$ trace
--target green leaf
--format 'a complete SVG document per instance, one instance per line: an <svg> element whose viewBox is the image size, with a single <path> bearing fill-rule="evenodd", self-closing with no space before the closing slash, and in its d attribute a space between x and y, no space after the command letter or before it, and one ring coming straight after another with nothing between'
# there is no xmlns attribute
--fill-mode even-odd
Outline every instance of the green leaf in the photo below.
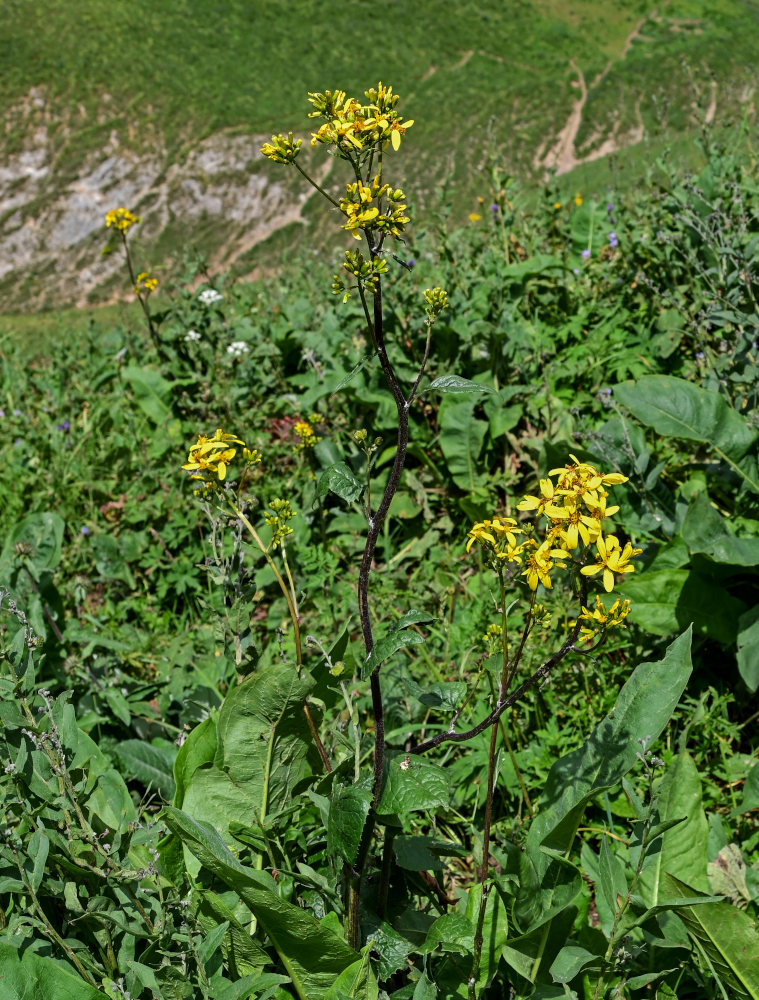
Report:
<svg viewBox="0 0 759 1000"><path fill-rule="evenodd" d="M107 1000L107 995L84 981L81 977L58 962L27 949L21 957L17 948L4 942L0 942L0 980L3 1000L88 1000Z"/></svg>
<svg viewBox="0 0 759 1000"><path fill-rule="evenodd" d="M744 785L743 796L740 811L742 813L754 809L759 809L759 763L755 763L749 771Z"/></svg>
<svg viewBox="0 0 759 1000"><path fill-rule="evenodd" d="M155 425L160 426L166 423L171 415L171 409L169 403L173 386L158 372L147 367L127 366L121 369L121 375L129 385L133 393L137 404L143 412Z"/></svg>
<svg viewBox="0 0 759 1000"><path fill-rule="evenodd" d="M176 788L172 772L176 754L166 749L159 748L140 740L126 740L116 745L114 749L124 769L129 776L142 782L145 786L157 789L166 801L171 801L175 794Z"/></svg>
<svg viewBox="0 0 759 1000"><path fill-rule="evenodd" d="M357 784L345 786L339 784L334 788L330 804L327 834L327 850L331 857L340 856L348 865L353 865L356 859L361 838L370 809L372 798L371 789Z"/></svg>
<svg viewBox="0 0 759 1000"><path fill-rule="evenodd" d="M217 746L216 729L216 718L209 717L192 729L179 751L174 762L173 773L176 789L173 805L179 807L183 805L184 794L186 786L193 774L202 764L211 763L214 758Z"/></svg>
<svg viewBox="0 0 759 1000"><path fill-rule="evenodd" d="M495 976L508 933L508 924L506 908L496 885L491 885L487 896L482 927L483 943L477 980L477 994L489 986ZM482 885L470 889L467 899L467 907L466 914L473 927L477 926L481 899Z"/></svg>
<svg viewBox="0 0 759 1000"><path fill-rule="evenodd" d="M579 945L568 943L560 951L554 960L549 971L554 982L561 983L569 983L584 969L594 966L600 966L602 960L600 956L593 954Z"/></svg>
<svg viewBox="0 0 759 1000"><path fill-rule="evenodd" d="M220 711L216 731L216 749L213 765L205 764L195 769L185 787L183 809L196 819L209 822L232 844L229 821L249 823L256 813L261 822L271 812L276 812L288 802L293 786L309 773L315 750L303 709L304 700L314 683L308 672L285 664L273 663L258 670L229 692Z"/></svg>
<svg viewBox="0 0 759 1000"><path fill-rule="evenodd" d="M759 686L759 608L752 608L738 619L737 652L737 660L739 672L750 692L754 694Z"/></svg>
<svg viewBox="0 0 759 1000"><path fill-rule="evenodd" d="M434 390L443 393L450 393L454 394L467 393L489 393L496 394L496 390L491 386L480 384L456 375L446 375L435 379L423 392L428 392Z"/></svg>
<svg viewBox="0 0 759 1000"><path fill-rule="evenodd" d="M339 462L324 471L318 482L316 493L318 498L324 497L327 493L332 492L347 502L353 502L359 499L365 485L358 480L348 465L344 462Z"/></svg>
<svg viewBox="0 0 759 1000"><path fill-rule="evenodd" d="M609 846L609 838L605 836L602 841L599 858L599 876L597 887L605 905L604 909L613 924L614 915L619 906L619 898L625 899L628 889L624 866L619 858L611 850ZM607 935L611 933L611 922L608 926L604 926L602 921L602 928ZM601 900L598 898L599 918L601 915Z"/></svg>
<svg viewBox="0 0 759 1000"><path fill-rule="evenodd" d="M664 899L663 892L665 873L673 875L704 891L708 889L706 877L708 826L702 803L701 782L697 766L690 754L680 753L668 768L658 788L655 821L661 823L676 819L685 820L663 832L652 844L642 871L637 889L648 907L654 906Z"/></svg>
<svg viewBox="0 0 759 1000"><path fill-rule="evenodd" d="M482 473L478 471L478 461L488 428L488 423L476 417L474 411L478 401L474 396L460 401L453 401L446 397L440 407L438 417L440 446L446 461L447 470L457 486L469 492L473 492L483 479Z"/></svg>
<svg viewBox="0 0 759 1000"><path fill-rule="evenodd" d="M467 685L463 682L434 682L423 687L419 685L410 678L405 678L404 683L410 694L426 706L444 711L454 711L463 700L467 692Z"/></svg>
<svg viewBox="0 0 759 1000"><path fill-rule="evenodd" d="M270 939L302 1000L322 1000L339 975L360 958L355 951L340 937L318 923L311 914L281 898L271 877L264 873L243 866L226 847L219 835L212 827L197 822L185 813L172 807L166 807L163 814L168 827L180 838L208 872L220 879L233 889L256 917L261 927Z"/></svg>
<svg viewBox="0 0 759 1000"><path fill-rule="evenodd" d="M615 389L616 398L624 405L643 423L654 428L659 434L702 442L728 462L755 492L759 492L759 484L736 463L753 445L757 437L745 418L729 407L720 394L675 377L664 375L643 376L634 383L623 383Z"/></svg>
<svg viewBox="0 0 759 1000"><path fill-rule="evenodd" d="M441 856L461 854L461 848L452 843L423 835L398 835L393 840L393 849L398 866L410 871L440 870L445 867L441 860Z"/></svg>
<svg viewBox="0 0 759 1000"><path fill-rule="evenodd" d="M57 567L61 558L63 532L65 527L65 521L56 513L46 511L29 514L16 524L7 536L0 560L0 564L4 567L14 559L14 548L20 543L25 543L31 546L30 562L38 569L53 569Z"/></svg>
<svg viewBox="0 0 759 1000"><path fill-rule="evenodd" d="M691 934L699 943L708 957L716 974L729 988L731 996L750 997L754 1000L759 1000L759 930L754 920L747 914L726 902L709 902L699 905L681 906L676 912ZM681 880L669 875L665 877L665 886L669 894L699 896L697 892Z"/></svg>
<svg viewBox="0 0 759 1000"><path fill-rule="evenodd" d="M636 623L654 635L669 636L692 624L696 632L714 638L727 646L735 641L738 618L745 609L745 604L728 594L721 580L699 570L664 569L657 571L646 571L632 575L617 587L619 594L630 600L633 606L632 614Z"/></svg>
<svg viewBox="0 0 759 1000"><path fill-rule="evenodd" d="M689 628L667 648L664 658L660 662L639 664L623 687L611 712L599 724L581 747L556 761L550 770L540 801L540 811L530 826L523 858L522 882L514 913L525 931L533 930L571 902L570 895L578 880L570 880L564 855L569 852L586 805L595 795L619 782L636 763L642 737L654 741L666 725L682 694L692 669L690 655L691 633Z"/></svg>
<svg viewBox="0 0 759 1000"><path fill-rule="evenodd" d="M367 946L364 950L361 958L346 969L339 975L323 1000L340 1000L344 997L354 1000L377 1000L379 993L378 983L370 964L370 950Z"/></svg>
<svg viewBox="0 0 759 1000"><path fill-rule="evenodd" d="M464 955L469 954L473 951L474 943L474 926L470 918L459 913L453 912L444 914L436 919L432 925L423 944L419 949L421 954L427 954L437 949L443 952L454 952Z"/></svg>
<svg viewBox="0 0 759 1000"><path fill-rule="evenodd" d="M759 538L741 538L734 536L729 529L728 522L713 506L704 492L696 494L690 504L681 528L681 533L691 552L703 554L718 563L734 564L740 566L759 566Z"/></svg>
<svg viewBox="0 0 759 1000"><path fill-rule="evenodd" d="M447 775L444 769L420 757L412 756L408 760L404 757L392 759L388 766L386 781L377 810L378 816L383 817L405 816L412 812L430 811L447 806L449 801L449 788Z"/></svg>
<svg viewBox="0 0 759 1000"><path fill-rule="evenodd" d="M50 842L44 830L37 828L29 840L27 849L29 858L33 860L33 867L30 882L35 893L38 891L44 876L46 863L49 852Z"/></svg>
<svg viewBox="0 0 759 1000"><path fill-rule="evenodd" d="M405 631L412 625L430 622L436 620L425 613L411 609L396 623L387 630L385 637L377 642L361 667L361 675L363 679L375 670L386 660L401 648L423 643L426 639L418 633Z"/></svg>

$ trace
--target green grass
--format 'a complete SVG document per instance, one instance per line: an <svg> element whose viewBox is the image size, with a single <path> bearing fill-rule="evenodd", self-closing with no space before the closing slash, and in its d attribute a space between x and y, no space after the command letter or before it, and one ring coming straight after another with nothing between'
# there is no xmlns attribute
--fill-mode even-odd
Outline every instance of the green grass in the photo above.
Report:
<svg viewBox="0 0 759 1000"><path fill-rule="evenodd" d="M754 75L755 52L759 50L759 6L751 0L676 0L651 19L660 6L653 0L548 0L449 4L441 0L418 4L389 0L380 10L368 0L349 0L340 6L297 0L284 4L235 0L220 6L201 0L78 0L75 10L66 0L49 0L43 5L7 0L0 40L0 100L6 111L0 151L20 150L41 125L55 138L56 158L41 198L21 211L31 218L66 192L83 164L97 158L112 132L131 153L158 153L167 167L182 161L201 139L224 130L263 136L279 130L308 130L306 92L341 86L357 95L379 79L392 83L414 123L392 180L407 183L421 215L437 207L436 194L446 180L456 220L462 221L487 183L481 171L489 148L522 180L543 174L537 153L554 142L580 93L574 85L581 70L589 90L577 144L584 153L615 133L621 142L641 123L650 142L680 142L685 164L699 162L689 138L710 100L714 80L719 121L737 116ZM211 257L240 237L211 221L190 227L170 221L156 246L163 264L192 243ZM44 296L45 272L0 280L0 294L15 309L54 304ZM270 255L292 250L293 238L277 237L244 256L256 268L271 266ZM606 174L608 167L591 165L567 182L570 188ZM622 150L618 164L648 162L649 147ZM281 183L282 172L263 161L250 167ZM643 21L640 37L628 46L631 31ZM111 297L117 289L107 283L98 294ZM82 266L83 258L60 266Z"/></svg>

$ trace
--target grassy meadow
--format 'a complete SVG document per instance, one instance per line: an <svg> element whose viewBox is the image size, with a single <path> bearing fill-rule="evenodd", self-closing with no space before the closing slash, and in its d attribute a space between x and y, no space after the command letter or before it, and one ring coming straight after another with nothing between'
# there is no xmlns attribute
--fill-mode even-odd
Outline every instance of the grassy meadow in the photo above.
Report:
<svg viewBox="0 0 759 1000"><path fill-rule="evenodd" d="M346 3L330 21L309 4L80 3L73 45L70 5L10 2L0 43L7 154L22 149L37 114L62 141L41 198L55 198L108 134L128 135L136 150L159 144L169 170L209 135L282 135L254 165L296 200L332 153L327 179L294 222L217 268L222 230L151 224L151 202L107 205L110 219L59 266L109 247L114 269L88 307L25 311L16 299L0 318L0 418L6 459L0 466L0 994L31 1000L391 1000L716 1000L759 997L759 611L759 181L748 78L759 22L755 5L739 2L467 4ZM557 175L538 168L577 98L572 66L589 88L571 155L580 162L608 125L620 138L643 119L645 140ZM402 99L377 91L355 107L324 97L309 122L304 92L339 85L359 96L381 77ZM319 128L327 150L290 140ZM32 87L45 89L45 107L21 106ZM724 116L708 121L713 92Z"/></svg>

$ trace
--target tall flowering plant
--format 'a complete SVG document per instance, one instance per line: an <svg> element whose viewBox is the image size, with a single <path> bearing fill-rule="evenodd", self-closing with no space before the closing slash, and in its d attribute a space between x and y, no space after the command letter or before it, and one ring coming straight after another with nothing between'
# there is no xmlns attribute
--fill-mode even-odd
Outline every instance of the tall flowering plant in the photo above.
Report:
<svg viewBox="0 0 759 1000"><path fill-rule="evenodd" d="M387 746L382 667L398 650L424 641L417 628L432 618L412 608L382 636L375 636L375 610L372 598L377 543L402 477L409 444L409 412L422 391L493 391L453 374L425 383L434 325L450 304L444 288L426 288L418 304L427 339L416 373L404 385L387 350L384 292L397 259L389 247L403 239L410 218L406 194L385 176L386 161L415 123L398 112L399 97L381 83L356 100L340 90L309 94L316 126L311 137L313 147L325 147L348 168L344 190L330 193L314 180L302 163L303 140L290 133L274 135L260 151L273 162L295 168L340 214L342 229L359 245L347 250L331 289L344 300L358 296L367 338L397 412L397 431L391 468L379 500L372 499L370 470L379 441L370 446L366 429L357 430L352 438L364 451L369 472L363 487L344 463L327 470L322 479L330 490L348 501L362 498L367 530L356 582L356 600L363 650L358 679L346 685L343 663L311 635L305 642L321 647L330 676L338 680L347 707L354 759L339 759L346 741L331 731L321 734L305 697L301 704L327 776L314 794L327 826L327 853L343 862L339 904L348 951L340 953L343 966L328 995L377 996L377 982L368 965L373 946L369 928L390 942L390 893L399 816L408 808L425 809L434 800L436 766L419 760L424 754L447 743L461 744L489 734L481 859L466 909L473 933L452 975L460 977L447 994L476 1000L493 981L505 942L504 885L490 861L499 732L505 735L504 714L574 651L598 649L612 628L625 626L630 602L609 598L618 579L634 571L634 558L642 551L620 537L612 523L618 509L609 494L628 480L620 471L603 471L570 455L565 466L550 470L533 494L524 496L511 511L472 524L464 545L496 579L495 620L487 628L480 677L496 657L496 671L488 669L492 698L474 701L479 676L457 705L447 728ZM252 518L251 486L262 456L233 434L220 429L193 442L184 469L197 483L197 494L244 528L271 568L289 607L298 668L302 666L301 615L286 552L294 511L287 497L270 499L262 517L272 536L267 543ZM551 615L542 603L563 574L575 616L539 665L524 669L525 653L537 629L549 626ZM529 911L554 876L544 871L542 841L537 840L516 881ZM296 455L314 447L318 414L296 423ZM547 944L552 912L547 903L547 916L538 918L541 938L532 957L530 980L534 983ZM371 698L371 716L362 724L354 702L355 687L367 679ZM428 977L416 970L414 997L432 995L421 990ZM439 884L426 878L440 904L451 904ZM512 626L511 611L518 602L523 606L518 626ZM333 930L318 945L332 955ZM531 649L533 658L546 648L544 638ZM374 743L371 756L364 751L365 735ZM175 820L176 830L186 829L185 820ZM465 729L458 725L462 716L471 720ZM374 835L384 826L381 844ZM300 997L313 995L295 986Z"/></svg>

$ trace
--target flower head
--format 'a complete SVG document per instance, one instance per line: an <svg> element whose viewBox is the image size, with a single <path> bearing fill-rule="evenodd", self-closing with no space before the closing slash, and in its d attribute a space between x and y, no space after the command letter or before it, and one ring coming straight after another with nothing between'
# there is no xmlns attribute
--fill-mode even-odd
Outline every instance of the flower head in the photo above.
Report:
<svg viewBox="0 0 759 1000"><path fill-rule="evenodd" d="M214 479L220 482L225 480L228 465L236 455L237 450L233 445L238 444L244 446L244 442L232 434L225 434L220 427L211 438L199 434L197 443L190 447L188 461L181 468L191 473L192 478L209 482L208 474Z"/></svg>
<svg viewBox="0 0 759 1000"><path fill-rule="evenodd" d="M109 211L105 217L106 228L112 227L125 234L131 226L137 224L142 220L126 208L121 207Z"/></svg>
<svg viewBox="0 0 759 1000"><path fill-rule="evenodd" d="M137 277L134 287L134 292L137 296L142 295L148 296L154 291L158 284L158 280L150 275L150 272L140 272Z"/></svg>
<svg viewBox="0 0 759 1000"><path fill-rule="evenodd" d="M266 523L271 527L273 532L272 545L274 548L283 543L286 536L292 533L292 529L288 522L297 514L292 509L289 501L285 499L276 498L268 504L271 511L264 514Z"/></svg>
<svg viewBox="0 0 759 1000"><path fill-rule="evenodd" d="M213 288L209 288L199 292L198 299L201 304L207 306L215 304L223 300L223 295Z"/></svg>

